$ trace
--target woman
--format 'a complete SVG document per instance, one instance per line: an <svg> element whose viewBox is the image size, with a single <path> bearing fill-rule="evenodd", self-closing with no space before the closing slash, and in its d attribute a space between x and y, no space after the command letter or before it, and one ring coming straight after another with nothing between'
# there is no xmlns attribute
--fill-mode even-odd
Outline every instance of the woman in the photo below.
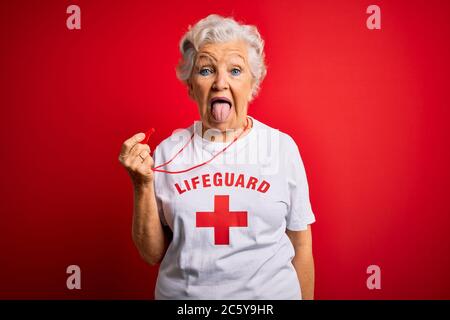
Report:
<svg viewBox="0 0 450 320"><path fill-rule="evenodd" d="M132 230L133 240L143 259L152 265L161 263L155 293L155 299L313 299L314 285L314 267L310 224L316 221L310 205L306 175L297 145L290 136L272 128L247 115L248 105L257 94L266 72L264 61L264 43L255 27L238 23L231 18L210 15L191 27L180 42L181 58L176 74L187 86L191 98L197 103L201 121L197 121L185 130L178 131L158 145L152 159L148 145L141 143L145 135L140 132L124 142L119 159L131 176L134 188L134 212Z"/></svg>

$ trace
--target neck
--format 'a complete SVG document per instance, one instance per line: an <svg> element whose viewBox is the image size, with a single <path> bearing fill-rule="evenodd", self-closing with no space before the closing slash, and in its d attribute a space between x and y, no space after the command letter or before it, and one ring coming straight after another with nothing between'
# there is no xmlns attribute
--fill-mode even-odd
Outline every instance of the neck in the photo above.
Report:
<svg viewBox="0 0 450 320"><path fill-rule="evenodd" d="M249 132L253 125L252 120L248 117L246 117L241 124L236 127L238 128L232 128L222 131L218 129L212 128L207 128L204 126L202 126L202 136L209 141L216 142L231 142L236 137L240 136L240 137L244 136Z"/></svg>

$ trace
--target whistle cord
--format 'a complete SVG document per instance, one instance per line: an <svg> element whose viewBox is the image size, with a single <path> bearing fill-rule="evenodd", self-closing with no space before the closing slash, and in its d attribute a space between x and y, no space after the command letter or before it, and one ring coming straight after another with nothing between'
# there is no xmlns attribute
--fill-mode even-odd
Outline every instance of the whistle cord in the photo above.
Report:
<svg viewBox="0 0 450 320"><path fill-rule="evenodd" d="M233 139L233 141L216 154L210 159L204 162L189 168L182 170L176 171L172 171L161 169L160 168L168 164L174 160L190 143L193 139L195 132L193 133L187 143L168 161L164 163L153 168L151 169L155 172L160 172L170 174L178 174L187 172L207 164L211 162L213 160L218 156L227 150L230 146L236 142L243 133L247 130L249 126L249 121L247 116L246 121L246 125L244 129L238 136ZM154 131L154 129L149 130L150 136ZM148 142L148 137L147 140Z"/></svg>

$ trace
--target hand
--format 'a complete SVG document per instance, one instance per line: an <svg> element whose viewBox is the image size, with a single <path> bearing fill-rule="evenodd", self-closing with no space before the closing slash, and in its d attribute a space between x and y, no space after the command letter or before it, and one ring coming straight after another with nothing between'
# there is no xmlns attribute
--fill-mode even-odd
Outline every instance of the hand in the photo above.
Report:
<svg viewBox="0 0 450 320"><path fill-rule="evenodd" d="M150 186L153 184L154 174L151 168L154 166L154 161L150 154L150 147L146 144L139 143L144 139L145 135L144 133L138 133L128 139L123 143L119 157L119 161L125 168L128 172L135 187Z"/></svg>

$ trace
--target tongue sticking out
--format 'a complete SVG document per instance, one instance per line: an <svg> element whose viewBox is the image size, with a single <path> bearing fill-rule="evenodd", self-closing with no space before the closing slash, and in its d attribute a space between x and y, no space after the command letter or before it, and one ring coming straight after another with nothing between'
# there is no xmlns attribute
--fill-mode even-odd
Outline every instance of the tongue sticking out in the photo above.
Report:
<svg viewBox="0 0 450 320"><path fill-rule="evenodd" d="M225 121L228 117L230 113L231 109L231 107L228 103L222 102L214 102L212 106L212 114L215 120L220 122Z"/></svg>

